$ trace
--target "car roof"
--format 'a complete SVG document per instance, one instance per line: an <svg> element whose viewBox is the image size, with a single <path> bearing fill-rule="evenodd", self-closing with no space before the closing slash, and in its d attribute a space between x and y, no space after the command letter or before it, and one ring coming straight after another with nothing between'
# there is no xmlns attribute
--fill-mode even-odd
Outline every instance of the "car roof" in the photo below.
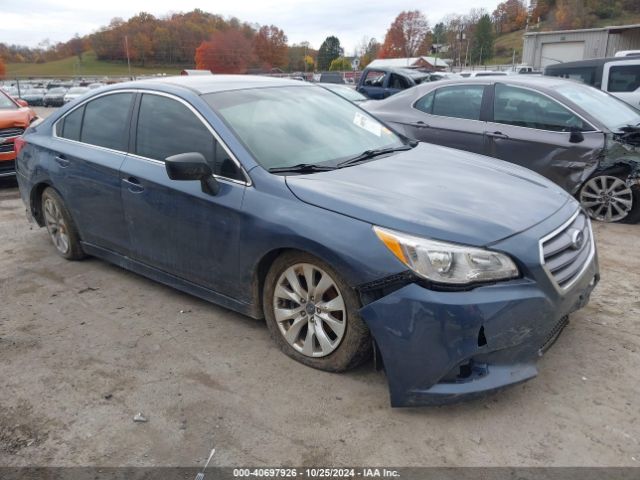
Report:
<svg viewBox="0 0 640 480"><path fill-rule="evenodd" d="M501 76L488 76L464 78L443 79L437 82L433 82L419 85L417 88L425 88L430 85L435 85L434 89L445 85L468 84L483 84L504 83L525 86L530 86L542 89L552 89L557 86L566 84L568 82L577 83L575 81L552 76L509 75Z"/></svg>
<svg viewBox="0 0 640 480"><path fill-rule="evenodd" d="M150 86L164 85L171 86L177 86L189 89L200 95L204 94L243 89L288 86L306 86L306 82L273 77L249 75L217 75L198 76L181 76L161 77L117 84L119 88L127 87L136 88L140 88L145 85Z"/></svg>
<svg viewBox="0 0 640 480"><path fill-rule="evenodd" d="M625 60L640 60L640 59L635 56L631 56L629 57L612 57L592 59L569 62L555 64L546 66L545 71L561 70L565 68L586 67L598 67L610 62L617 62Z"/></svg>

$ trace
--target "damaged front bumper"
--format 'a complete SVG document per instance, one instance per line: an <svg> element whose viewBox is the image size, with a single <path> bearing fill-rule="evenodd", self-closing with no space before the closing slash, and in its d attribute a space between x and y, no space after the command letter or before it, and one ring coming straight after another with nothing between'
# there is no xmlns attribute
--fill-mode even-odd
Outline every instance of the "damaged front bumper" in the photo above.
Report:
<svg viewBox="0 0 640 480"><path fill-rule="evenodd" d="M480 287L469 291L455 292L436 291L411 283L363 307L360 312L371 331L382 359L390 388L391 405L395 407L442 404L469 398L525 381L537 375L536 361L545 349L553 343L565 325L569 314L584 306L599 279L597 257L594 256L580 278L568 291L561 293L546 290L533 280L525 278L515 281Z"/></svg>

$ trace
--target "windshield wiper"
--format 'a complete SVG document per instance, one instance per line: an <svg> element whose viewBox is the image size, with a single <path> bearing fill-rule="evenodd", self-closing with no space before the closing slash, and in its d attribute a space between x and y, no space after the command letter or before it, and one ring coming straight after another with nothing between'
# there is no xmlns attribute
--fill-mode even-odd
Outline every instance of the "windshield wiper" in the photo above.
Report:
<svg viewBox="0 0 640 480"><path fill-rule="evenodd" d="M320 172L333 170L337 167L329 166L325 166L313 164L302 163L300 164L283 167L276 167L268 169L269 172L274 173L284 173L288 172L301 173L305 173Z"/></svg>
<svg viewBox="0 0 640 480"><path fill-rule="evenodd" d="M410 143L410 144L397 147L374 149L367 150L358 155L338 163L336 167L341 168L348 166L367 160L374 158L374 157L390 153L409 150L415 147L417 144Z"/></svg>

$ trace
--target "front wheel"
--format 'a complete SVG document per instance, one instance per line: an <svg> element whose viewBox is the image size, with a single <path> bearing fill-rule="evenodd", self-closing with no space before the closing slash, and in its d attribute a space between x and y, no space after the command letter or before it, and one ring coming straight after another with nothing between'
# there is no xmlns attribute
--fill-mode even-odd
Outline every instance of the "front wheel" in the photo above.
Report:
<svg viewBox="0 0 640 480"><path fill-rule="evenodd" d="M371 342L369 332L359 315L359 302L356 294L329 265L310 255L298 252L282 254L273 264L266 278L263 296L264 311L268 327L274 340L285 354L302 363L321 370L336 372L353 368L371 356Z"/></svg>
<svg viewBox="0 0 640 480"><path fill-rule="evenodd" d="M629 186L623 178L610 174L603 173L589 179L581 188L579 194L579 201L593 219L609 223L615 222L636 223L640 220L640 189L636 186Z"/></svg>

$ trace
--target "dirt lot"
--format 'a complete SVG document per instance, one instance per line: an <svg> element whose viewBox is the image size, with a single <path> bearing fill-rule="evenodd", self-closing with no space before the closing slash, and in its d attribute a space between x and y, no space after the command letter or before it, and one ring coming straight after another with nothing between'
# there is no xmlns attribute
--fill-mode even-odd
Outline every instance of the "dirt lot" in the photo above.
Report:
<svg viewBox="0 0 640 480"><path fill-rule="evenodd" d="M368 364L348 374L335 375L309 369L283 356L270 340L265 325L168 288L95 259L69 263L56 255L44 230L29 226L15 186L4 184L0 189L0 374L0 465L132 465L198 465L215 443L217 465L344 465L431 466L492 465L527 466L560 465L640 466L640 226L596 225L603 278L588 307L576 315L554 347L541 360L538 378L483 400L448 407L390 410L384 376ZM137 411L148 417L148 423L133 423Z"/></svg>

